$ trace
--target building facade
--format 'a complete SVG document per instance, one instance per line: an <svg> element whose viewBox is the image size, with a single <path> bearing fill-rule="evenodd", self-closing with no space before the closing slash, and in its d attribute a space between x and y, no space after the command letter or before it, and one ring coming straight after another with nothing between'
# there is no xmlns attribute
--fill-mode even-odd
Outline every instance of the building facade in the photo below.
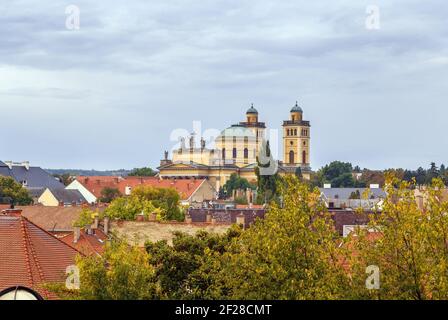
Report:
<svg viewBox="0 0 448 320"><path fill-rule="evenodd" d="M260 122L258 112L253 105L246 111L246 119L223 130L220 135L216 137L214 147L210 149L206 147L205 139L201 138L199 146L196 146L195 135L181 139L179 148L172 152L172 159L169 159L169 153L165 151L165 157L158 168L160 179L187 179L191 178L208 179L218 191L225 184L232 174L237 174L255 184L257 179L255 172L258 158L263 149L263 143L266 143L266 123ZM303 111L297 104L290 110L290 119L283 122L283 160L277 161L279 174L296 174L299 168L304 178L309 178L310 172L310 122L303 120Z"/></svg>

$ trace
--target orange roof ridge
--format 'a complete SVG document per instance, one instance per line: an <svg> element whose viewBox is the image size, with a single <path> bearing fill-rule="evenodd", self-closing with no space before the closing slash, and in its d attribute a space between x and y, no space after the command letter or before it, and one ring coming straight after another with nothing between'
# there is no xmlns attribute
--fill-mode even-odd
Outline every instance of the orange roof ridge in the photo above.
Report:
<svg viewBox="0 0 448 320"><path fill-rule="evenodd" d="M21 224L22 222L24 227L23 229L25 233L24 235L25 241L29 241L28 242L27 250L29 246L29 250L26 251L30 253L31 253L31 257L37 269L37 274L39 278L39 280L35 282L36 284L40 284L44 282L45 277L38 258L35 252L35 249L33 243L30 238L29 236L28 229L28 225L29 221L27 221L25 217L20 217L21 221ZM42 288L42 292L47 298L49 295L48 291L44 288ZM34 282L33 285L34 286Z"/></svg>
<svg viewBox="0 0 448 320"><path fill-rule="evenodd" d="M34 281L32 271L28 249L27 237L26 226L25 227L26 222L23 220L19 218L20 220L20 229L21 227L20 233L22 236L22 243L25 255L25 260L27 265L26 267L27 269L30 282L30 287L34 287Z"/></svg>
<svg viewBox="0 0 448 320"><path fill-rule="evenodd" d="M28 222L50 236L57 240L65 245L69 246L72 250L73 249L79 253L82 254L82 252L81 252L74 247L61 240L60 238L56 237L52 234L39 226L35 224L25 217L23 216L20 217L24 219Z"/></svg>

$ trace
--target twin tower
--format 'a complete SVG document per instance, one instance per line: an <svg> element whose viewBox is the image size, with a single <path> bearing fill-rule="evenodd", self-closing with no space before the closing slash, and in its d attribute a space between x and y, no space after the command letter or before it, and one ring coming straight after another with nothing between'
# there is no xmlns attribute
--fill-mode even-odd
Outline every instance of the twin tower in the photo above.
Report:
<svg viewBox="0 0 448 320"><path fill-rule="evenodd" d="M304 171L310 171L310 122L303 120L303 111L296 101L296 103L290 111L290 119L283 121L283 150L281 166L285 171L291 171L300 168ZM239 124L246 127L255 129L254 134L258 137L264 136L265 124L258 121L258 111L252 106L246 111L247 121Z"/></svg>
<svg viewBox="0 0 448 320"><path fill-rule="evenodd" d="M163 179L208 179L217 191L231 178L232 174L236 174L252 183L256 183L257 179L256 173L257 159L263 146L263 142L266 137L266 126L264 122L259 122L258 112L253 105L246 111L246 120L230 126L222 131L216 139L213 147L207 147L206 141L202 138L199 146L196 142L194 134L189 137L182 137L179 144L172 149L172 159L169 159L169 152L165 151L165 156L159 168L159 177ZM303 120L303 111L296 103L290 111L290 119L283 121L283 153L281 157L276 154L272 155L274 159L278 157L283 159L278 164L278 171L279 175L296 174L299 170L305 179L309 179L311 171L310 164L310 122Z"/></svg>

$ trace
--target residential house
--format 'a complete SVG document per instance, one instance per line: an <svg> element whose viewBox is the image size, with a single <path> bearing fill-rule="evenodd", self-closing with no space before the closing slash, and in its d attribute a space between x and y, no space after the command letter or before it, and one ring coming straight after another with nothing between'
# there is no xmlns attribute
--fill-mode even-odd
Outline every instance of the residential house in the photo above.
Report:
<svg viewBox="0 0 448 320"><path fill-rule="evenodd" d="M106 188L113 188L118 189L119 182L124 178L116 176L78 176L75 180L66 187L67 190L77 190L81 193L88 203L92 204L97 202L102 196L102 191Z"/></svg>
<svg viewBox="0 0 448 320"><path fill-rule="evenodd" d="M96 255L102 255L104 252L106 243L109 239L109 220L107 217L100 223L99 219L100 218L96 217L93 224L84 228L76 227L73 228L73 232L71 232L59 238L66 243L74 247L85 255L87 256Z"/></svg>
<svg viewBox="0 0 448 320"><path fill-rule="evenodd" d="M156 188L173 188L179 193L181 200L181 204L186 205L190 205L195 203L199 203L216 199L218 193L207 179L167 179L163 180L158 178L150 177L128 177L120 181L119 186L119 191L125 195L130 195L133 189L140 186L148 186Z"/></svg>
<svg viewBox="0 0 448 320"><path fill-rule="evenodd" d="M48 291L43 285L53 283L64 283L66 278L66 271L68 267L74 265L76 256L81 254L78 250L58 239L23 216L20 209L5 209L0 215L0 292L9 288L14 288L19 286L31 289L36 292L45 299L53 299L57 298L53 293Z"/></svg>
<svg viewBox="0 0 448 320"><path fill-rule="evenodd" d="M328 209L338 209L342 210L359 209L369 210L380 209L384 199L386 198L386 194L384 190L378 187L380 185L373 185L369 188L332 188L331 185L325 185L324 188L320 188L321 193L321 197Z"/></svg>
<svg viewBox="0 0 448 320"><path fill-rule="evenodd" d="M99 177L86 177L80 176L66 188L70 190L78 190L89 203L95 203L102 197L102 191L106 188L110 188L117 189L121 194L126 196L130 195L133 189L140 186L149 186L157 188L173 188L179 193L182 204L186 205L215 199L217 195L216 191L207 179L161 179L154 177L113 177L109 176Z"/></svg>
<svg viewBox="0 0 448 320"><path fill-rule="evenodd" d="M56 189L64 189L65 187L63 184L49 173L39 167L32 167L28 161L18 163L10 161L6 161L4 162L0 161L0 176L10 177L27 189L36 201L47 188Z"/></svg>
<svg viewBox="0 0 448 320"><path fill-rule="evenodd" d="M187 214L186 221L189 221L193 223L208 223L235 224L240 224L247 228L254 223L256 219L264 219L266 213L266 209L257 209L252 209L189 209Z"/></svg>
<svg viewBox="0 0 448 320"><path fill-rule="evenodd" d="M47 188L38 199L38 203L47 206L79 206L87 202L83 195L77 190L59 189L53 189Z"/></svg>

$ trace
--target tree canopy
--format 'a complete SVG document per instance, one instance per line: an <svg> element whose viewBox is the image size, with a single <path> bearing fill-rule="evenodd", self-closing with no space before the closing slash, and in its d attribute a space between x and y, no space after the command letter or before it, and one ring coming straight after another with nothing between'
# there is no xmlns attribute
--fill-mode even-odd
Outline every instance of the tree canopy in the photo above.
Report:
<svg viewBox="0 0 448 320"><path fill-rule="evenodd" d="M144 168L134 168L129 174L128 172L128 176L154 176L158 173L151 168L147 167L142 167Z"/></svg>
<svg viewBox="0 0 448 320"><path fill-rule="evenodd" d="M122 196L120 192L117 188L105 187L101 192L101 197L99 198L100 202L105 203L109 203L121 196Z"/></svg>
<svg viewBox="0 0 448 320"><path fill-rule="evenodd" d="M115 218L127 220L134 220L138 214L142 214L146 216L155 213L158 220L177 220L181 221L185 218L180 207L180 196L176 190L172 188L156 188L149 186L140 186L132 190L131 196L117 198L113 200L105 211L105 214L112 218Z"/></svg>
<svg viewBox="0 0 448 320"><path fill-rule="evenodd" d="M105 256L99 257L80 257L77 262L81 272L81 290L73 293L73 298L100 299L319 299L448 299L448 232L448 202L443 193L444 187L442 179L434 179L431 185L427 187L423 209L418 205L413 188L417 182L404 181L387 173L385 187L387 196L382 205L381 213L372 214L368 225L357 229L346 238L341 237L336 233L333 222L320 198L319 190L304 183L294 175L286 176L277 187L280 203L272 202L265 218L256 220L249 229L243 230L235 225L222 235L200 232L194 236L180 233L176 233L171 245L164 241L153 243L147 242L144 250L122 241L113 241L107 247ZM366 287L367 277L366 270L373 265L381 272L379 288L373 289Z"/></svg>
<svg viewBox="0 0 448 320"><path fill-rule="evenodd" d="M247 179L240 177L237 173L232 173L229 179L223 187L227 195L228 196L232 196L234 190L242 190L253 189L257 187L249 183Z"/></svg>
<svg viewBox="0 0 448 320"><path fill-rule="evenodd" d="M0 202L7 203L13 203L19 205L29 205L33 203L33 200L30 195L26 188L25 188L20 184L16 182L13 178L0 176Z"/></svg>

